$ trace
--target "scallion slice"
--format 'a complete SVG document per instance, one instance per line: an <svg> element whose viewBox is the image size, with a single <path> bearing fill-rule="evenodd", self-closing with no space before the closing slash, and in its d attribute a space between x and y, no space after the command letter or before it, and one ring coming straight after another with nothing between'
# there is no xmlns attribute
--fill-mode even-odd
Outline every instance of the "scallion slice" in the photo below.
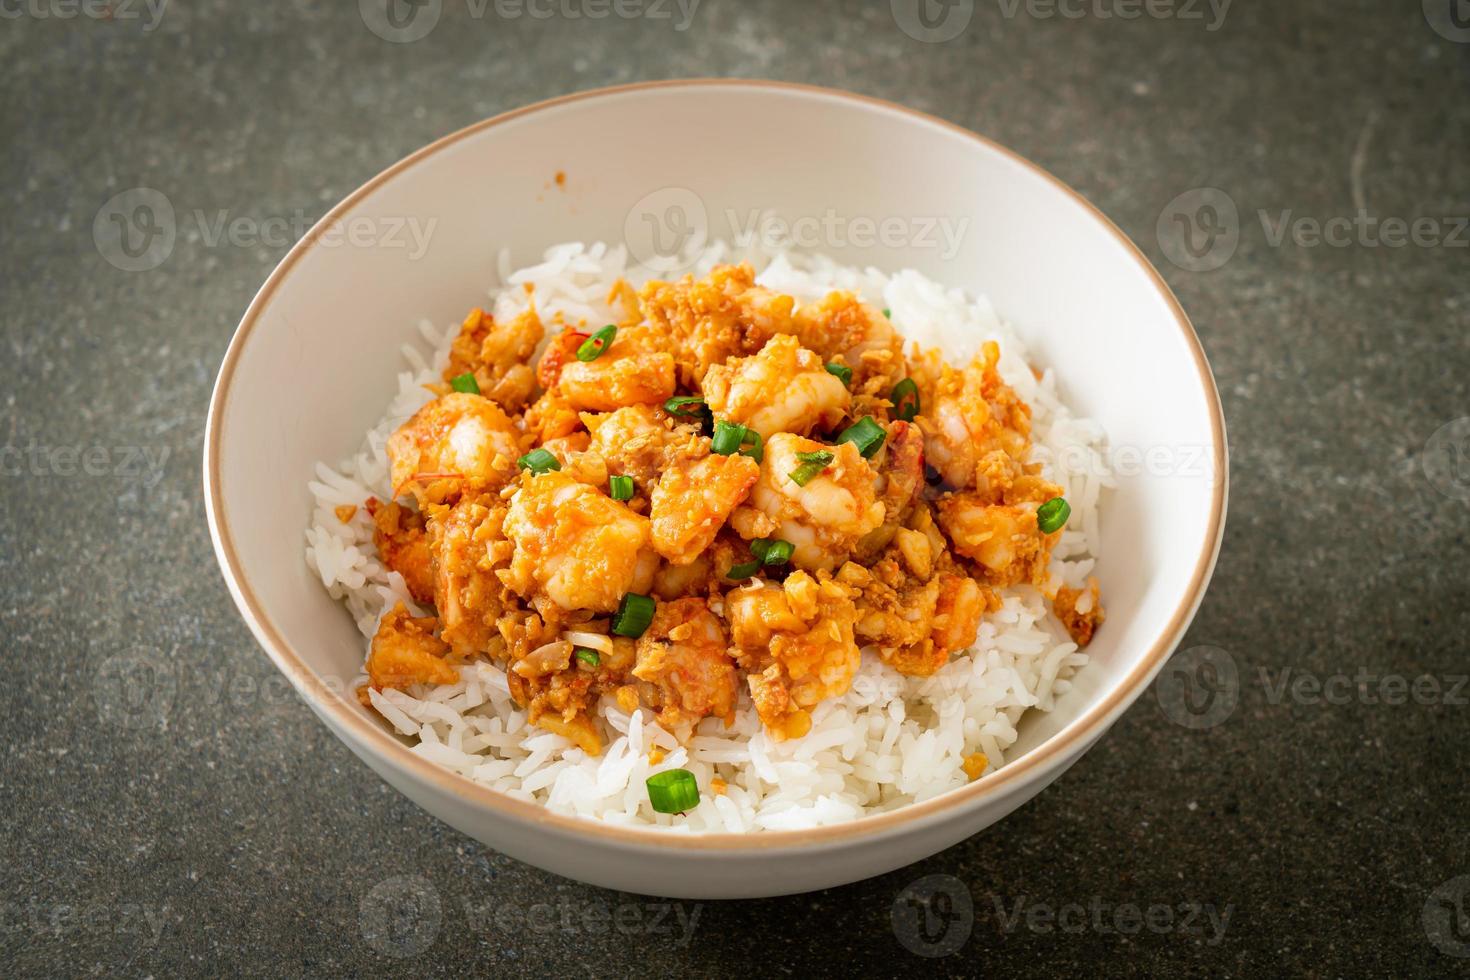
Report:
<svg viewBox="0 0 1470 980"><path fill-rule="evenodd" d="M871 417L865 417L843 431L836 439L837 443L851 442L856 446L863 457L870 458L880 449L886 438L886 431Z"/></svg>
<svg viewBox="0 0 1470 980"><path fill-rule="evenodd" d="M904 378L895 385L891 394L890 399L894 404L897 417L904 422L912 421L920 412L920 398L916 382L911 378Z"/></svg>
<svg viewBox="0 0 1470 980"><path fill-rule="evenodd" d="M586 648L576 648L574 652L576 659L586 664L590 667L595 668L600 666L600 654L596 651Z"/></svg>
<svg viewBox="0 0 1470 980"><path fill-rule="evenodd" d="M742 436L740 454L750 457L758 463L763 462L763 442L761 434L753 429L745 428Z"/></svg>
<svg viewBox="0 0 1470 980"><path fill-rule="evenodd" d="M475 376L472 372L467 372L453 378L450 383L453 390L462 393L468 393L478 395L481 393Z"/></svg>
<svg viewBox="0 0 1470 980"><path fill-rule="evenodd" d="M651 623L655 609L655 601L648 596L634 593L627 593L623 597L612 621L611 632L616 635L633 638L641 637Z"/></svg>
<svg viewBox="0 0 1470 980"><path fill-rule="evenodd" d="M635 492L635 485L632 477L624 475L610 475L609 480L609 495L613 500L622 501L631 500Z"/></svg>
<svg viewBox="0 0 1470 980"><path fill-rule="evenodd" d="M714 432L711 443L711 451L716 454L723 455L733 455L738 453L747 431L746 426L722 420L715 422Z"/></svg>
<svg viewBox="0 0 1470 980"><path fill-rule="evenodd" d="M705 410L705 400L699 396L677 396L669 399L664 403L664 410L673 415L693 419L700 417Z"/></svg>
<svg viewBox="0 0 1470 980"><path fill-rule="evenodd" d="M535 475L542 475L548 472L561 470L560 463L550 451L544 448L538 448L524 455L518 459L518 466L523 469L529 470Z"/></svg>
<svg viewBox="0 0 1470 980"><path fill-rule="evenodd" d="M750 548L752 555L765 565L778 565L788 563L794 552L794 545L786 540L758 538L750 542Z"/></svg>
<svg viewBox="0 0 1470 980"><path fill-rule="evenodd" d="M761 562L758 560L732 565L725 576L732 581L740 581L751 577L761 568Z"/></svg>
<svg viewBox="0 0 1470 980"><path fill-rule="evenodd" d="M826 363L825 369L828 373L833 375L840 379L845 386L850 386L852 380L853 372L851 368L846 366L830 363Z"/></svg>
<svg viewBox="0 0 1470 980"><path fill-rule="evenodd" d="M888 308L886 308L882 311L885 318L891 318L891 310Z"/></svg>
<svg viewBox="0 0 1470 980"><path fill-rule="evenodd" d="M690 771L683 769L671 769L649 776L646 781L650 802L655 811L668 814L678 814L694 808L698 804L700 796L696 778Z"/></svg>
<svg viewBox="0 0 1470 980"><path fill-rule="evenodd" d="M576 353L578 360L584 362L590 362L602 355L613 342L618 328L614 325L609 324L594 333L580 345Z"/></svg>
<svg viewBox="0 0 1470 980"><path fill-rule="evenodd" d="M1058 497L1047 501L1040 506L1037 511L1038 528L1044 533L1050 534L1060 530L1067 522L1070 516L1071 510L1070 506L1064 498Z"/></svg>
<svg viewBox="0 0 1470 980"><path fill-rule="evenodd" d="M789 478L799 486L805 486L828 466L835 459L834 454L828 451L817 451L819 452L798 453L797 458L801 464L789 474Z"/></svg>

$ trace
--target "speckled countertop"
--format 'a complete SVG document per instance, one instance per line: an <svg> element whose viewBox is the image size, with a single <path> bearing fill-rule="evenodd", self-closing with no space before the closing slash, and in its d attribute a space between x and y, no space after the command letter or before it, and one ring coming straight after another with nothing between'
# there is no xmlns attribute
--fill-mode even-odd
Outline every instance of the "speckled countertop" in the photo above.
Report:
<svg viewBox="0 0 1470 980"><path fill-rule="evenodd" d="M1470 971L1470 689L1470 542L1470 27L1449 1L923 0L838 4L719 0L647 3L426 1L409 44L379 37L383 3L25 0L0 4L0 309L4 422L0 555L1 731L0 974L19 975L599 974L750 975L752 970L970 974L1445 975ZM1182 649L1220 648L1238 671L1228 715L1203 730L1173 723L1168 691L1151 692L1056 786L994 828L911 868L825 893L763 902L658 904L548 876L458 835L387 788L290 696L236 613L214 564L201 502L198 459L208 390L236 320L289 241L216 239L216 216L308 222L381 168L437 136L499 111L572 90L640 79L697 75L764 76L845 87L939 114L1003 141L1075 185L1143 246L1190 311L1219 379L1234 453L1230 520L1216 577ZM95 244L106 201L129 187L153 187L190 219L161 265L127 272ZM102 692L117 654L142 645L188 667L147 726ZM907 887L931 875L959 909L924 936L902 923ZM1171 238L1179 215L1220 228L1209 254L1190 260Z"/></svg>

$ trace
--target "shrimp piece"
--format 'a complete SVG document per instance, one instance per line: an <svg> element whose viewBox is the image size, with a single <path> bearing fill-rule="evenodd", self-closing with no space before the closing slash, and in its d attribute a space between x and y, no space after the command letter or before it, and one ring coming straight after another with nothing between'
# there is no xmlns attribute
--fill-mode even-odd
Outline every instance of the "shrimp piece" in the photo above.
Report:
<svg viewBox="0 0 1470 980"><path fill-rule="evenodd" d="M581 411L612 411L631 404L660 404L673 395L675 388L675 360L672 354L656 345L656 339L646 330L631 328L620 333L603 353L592 361L569 360L561 367L557 381L557 390L574 409Z"/></svg>
<svg viewBox="0 0 1470 980"><path fill-rule="evenodd" d="M1084 648L1089 644L1097 627L1106 618L1099 600L1099 586L1096 578L1088 578L1086 589L1075 589L1064 586L1059 589L1053 603L1053 612L1079 647Z"/></svg>
<svg viewBox="0 0 1470 980"><path fill-rule="evenodd" d="M938 522L950 539L957 553L978 563L988 584L999 587L1021 583L1043 584L1051 549L1057 535L1043 535L1038 526L1035 504L1009 505L988 503L985 495L971 491L948 495L938 501Z"/></svg>
<svg viewBox="0 0 1470 980"><path fill-rule="evenodd" d="M372 641L365 668L372 688L379 690L386 688L405 689L414 684L451 684L459 681L458 671L443 659L449 652L449 646L433 635L438 621L433 617L412 618L401 602L384 616Z"/></svg>
<svg viewBox="0 0 1470 980"><path fill-rule="evenodd" d="M478 395L454 392L428 403L389 437L387 448L394 497L411 492L422 505L452 501L467 489L495 489L511 481L516 471L516 461L522 453L521 432L496 402Z"/></svg>
<svg viewBox="0 0 1470 980"><path fill-rule="evenodd" d="M1000 378L996 369L1000 354L998 344L986 341L976 359L961 372L941 363L935 371L933 354L917 373L937 376L923 380L923 413L916 420L924 433L928 460L951 489L1004 492L1004 485L1017 473L1030 450L1031 411L1029 407Z"/></svg>
<svg viewBox="0 0 1470 980"><path fill-rule="evenodd" d="M829 430L845 416L852 399L843 381L826 371L822 358L801 346L795 337L784 334L772 338L757 354L710 367L700 384L708 406L715 415L750 427L767 439L781 431L807 435L815 429Z"/></svg>
<svg viewBox="0 0 1470 980"><path fill-rule="evenodd" d="M433 601L442 621L441 637L459 657L502 651L495 623L511 604L511 597L493 569L507 565L511 549L502 532L507 508L494 496L481 499L463 498L451 508L432 515L428 522L429 540L433 557Z"/></svg>
<svg viewBox="0 0 1470 980"><path fill-rule="evenodd" d="M536 378L542 389L550 390L556 387L563 367L568 363L575 360L576 352L588 338L589 334L566 327L551 337L537 365Z"/></svg>
<svg viewBox="0 0 1470 980"><path fill-rule="evenodd" d="M651 405L632 405L603 415L585 414L581 418L592 434L588 449L606 459L610 472L633 477L639 488L646 492L672 464L677 457L699 438L697 426L677 424Z"/></svg>
<svg viewBox="0 0 1470 980"><path fill-rule="evenodd" d="M876 475L877 499L884 505L884 518L879 526L864 536L857 549L857 557L867 559L881 553L893 539L912 512L914 503L924 485L924 438L917 426L900 420L888 424L888 433L882 449L870 464Z"/></svg>
<svg viewBox="0 0 1470 980"><path fill-rule="evenodd" d="M393 502L384 504L371 497L365 505L374 522L374 543L380 558L389 569L400 574L415 602L425 606L433 601L434 587L431 549L423 515Z"/></svg>
<svg viewBox="0 0 1470 980"><path fill-rule="evenodd" d="M442 375L446 381L467 373L473 373L481 394L495 401L508 412L514 413L523 410L535 388L536 378L529 362L544 334L544 329L534 309L528 309L507 323L497 325L490 314L476 307L466 318L450 349L449 363Z"/></svg>
<svg viewBox="0 0 1470 980"><path fill-rule="evenodd" d="M505 536L515 545L509 569L501 576L508 586L521 596L539 602L548 600L564 610L614 611L625 592L645 592L657 568L657 555L645 550L650 536L648 520L594 488L557 471L537 476L526 474L513 498L504 523Z"/></svg>
<svg viewBox="0 0 1470 980"><path fill-rule="evenodd" d="M806 570L830 570L843 562L863 537L879 526L884 519L884 505L875 499L874 473L853 444L824 445L789 433L779 433L766 443L760 478L753 488L749 505L738 508L731 517L731 526L746 539L775 536L794 544L793 563ZM797 453L831 452L834 461L802 487L789 477L802 463Z"/></svg>
<svg viewBox="0 0 1470 980"><path fill-rule="evenodd" d="M582 423L579 414L565 397L554 389L545 392L528 408L523 418L526 430L533 443L539 444L576 434L581 429Z"/></svg>
<svg viewBox="0 0 1470 980"><path fill-rule="evenodd" d="M747 496L761 474L761 466L748 456L715 454L696 460L682 460L666 470L652 491L650 514L653 548L674 565L689 564L711 545L730 514Z"/></svg>
<svg viewBox="0 0 1470 980"><path fill-rule="evenodd" d="M650 627L637 642L637 662L632 675L650 686L644 689L658 713L658 721L667 728L680 728L691 724L710 714L732 724L737 696L737 677L734 662L727 654L727 640L721 620L710 611L702 598L686 598L659 605Z"/></svg>
<svg viewBox="0 0 1470 980"><path fill-rule="evenodd" d="M817 352L824 361L841 361L853 369L854 391L862 388L872 378L882 378L890 384L904 374L902 339L886 316L849 292L833 291L818 303L801 306L795 315L795 332L803 346Z"/></svg>
<svg viewBox="0 0 1470 980"><path fill-rule="evenodd" d="M788 576L783 585L763 584L735 590L726 596L726 614L757 713L776 741L805 736L811 725L810 709L824 699L846 693L860 665L861 655L854 639L856 612L849 590L824 572L814 576L800 570Z"/></svg>
<svg viewBox="0 0 1470 980"><path fill-rule="evenodd" d="M664 338L664 348L675 351L681 385L695 389L712 365L724 363L728 358L753 354L778 333L791 333L795 299L755 285L753 268L749 264L716 266L705 279L696 280L690 275L675 283L653 281L646 284L638 295L643 320Z"/></svg>

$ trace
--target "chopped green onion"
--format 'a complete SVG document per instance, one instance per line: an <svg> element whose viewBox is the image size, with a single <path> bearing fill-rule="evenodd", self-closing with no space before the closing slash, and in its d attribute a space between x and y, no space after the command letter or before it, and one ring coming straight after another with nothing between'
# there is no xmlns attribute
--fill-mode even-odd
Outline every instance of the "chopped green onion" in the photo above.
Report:
<svg viewBox="0 0 1470 980"><path fill-rule="evenodd" d="M883 314L885 318L891 318L891 311L888 307L883 310Z"/></svg>
<svg viewBox="0 0 1470 980"><path fill-rule="evenodd" d="M758 463L763 462L763 441L760 433L746 427L742 436L740 454L750 457Z"/></svg>
<svg viewBox="0 0 1470 980"><path fill-rule="evenodd" d="M757 560L731 566L726 575L728 579L736 581L743 580L752 577L761 567L761 561Z"/></svg>
<svg viewBox="0 0 1470 980"><path fill-rule="evenodd" d="M830 363L825 365L826 371L840 379L845 386L850 386L852 380L853 372L851 368L846 366Z"/></svg>
<svg viewBox="0 0 1470 980"><path fill-rule="evenodd" d="M716 422L711 444L711 451L716 454L723 455L733 455L738 453L747 431L745 426L721 420Z"/></svg>
<svg viewBox="0 0 1470 980"><path fill-rule="evenodd" d="M789 474L789 478L799 486L805 486L828 466L835 458L832 452L825 451L798 453L797 458L802 464Z"/></svg>
<svg viewBox="0 0 1470 980"><path fill-rule="evenodd" d="M580 345L576 353L578 360L584 362L590 362L602 355L613 342L618 328L614 325L609 324L594 333Z"/></svg>
<svg viewBox="0 0 1470 980"><path fill-rule="evenodd" d="M609 479L609 495L613 500L622 501L631 500L635 492L635 485L632 477L623 475L611 475Z"/></svg>
<svg viewBox="0 0 1470 980"><path fill-rule="evenodd" d="M778 539L771 539L759 538L750 542L750 549L753 555L764 565L778 565L788 563L794 552L794 545L790 542Z"/></svg>
<svg viewBox="0 0 1470 980"><path fill-rule="evenodd" d="M870 458L880 449L886 438L886 431L872 417L865 417L840 433L836 440L837 443L851 442L856 446L863 457Z"/></svg>
<svg viewBox="0 0 1470 980"><path fill-rule="evenodd" d="M906 422L913 420L920 413L920 398L917 385L912 378L904 378L894 386L890 399L894 404L896 413L899 419Z"/></svg>
<svg viewBox="0 0 1470 980"><path fill-rule="evenodd" d="M680 814L695 807L699 803L700 795L695 776L687 769L671 769L653 775L647 778L646 783L651 804L655 811L668 814Z"/></svg>
<svg viewBox="0 0 1470 980"><path fill-rule="evenodd" d="M633 638L641 637L651 623L655 609L655 601L648 596L634 593L627 593L623 597L612 621L611 630L613 634Z"/></svg>
<svg viewBox="0 0 1470 980"><path fill-rule="evenodd" d="M668 399L664 404L664 409L671 414L691 419L700 417L704 410L705 400L699 396L678 396ZM692 409L691 406L699 406Z"/></svg>
<svg viewBox="0 0 1470 980"><path fill-rule="evenodd" d="M538 448L524 455L518 459L518 466L523 469L529 470L535 475L542 475L548 472L560 470L561 466L556 457L548 450L544 448Z"/></svg>
<svg viewBox="0 0 1470 980"><path fill-rule="evenodd" d="M474 394L478 395L481 393L475 376L472 372L467 372L452 379L450 383L452 388L455 392Z"/></svg>
<svg viewBox="0 0 1470 980"><path fill-rule="evenodd" d="M583 648L579 647L574 650L575 658L591 667L595 668L600 666L600 656L598 652L587 648Z"/></svg>
<svg viewBox="0 0 1470 980"><path fill-rule="evenodd" d="M1070 516L1071 510L1070 506L1064 498L1058 497L1047 501L1040 506L1037 511L1038 528L1044 533L1050 534L1060 530L1067 522Z"/></svg>

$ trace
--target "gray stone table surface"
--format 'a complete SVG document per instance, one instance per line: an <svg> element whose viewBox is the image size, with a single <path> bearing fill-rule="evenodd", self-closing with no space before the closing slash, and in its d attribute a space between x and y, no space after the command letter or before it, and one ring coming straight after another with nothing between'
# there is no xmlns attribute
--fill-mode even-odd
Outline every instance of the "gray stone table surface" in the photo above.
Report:
<svg viewBox="0 0 1470 980"><path fill-rule="evenodd" d="M954 0L924 0L941 43L914 39L916 0L842 4L720 0L604 7L594 0L432 1L442 19L415 43L388 43L364 25L376 2L0 1L0 298L4 508L0 512L0 728L6 740L0 770L0 972L6 975L635 974L748 976L752 973L1464 975L1470 967L1466 652L1470 626L1470 233L1470 27L1464 4L1394 0ZM1182 647L1218 646L1239 666L1238 702L1223 723L1201 731L1175 725L1150 692L1054 787L995 827L910 868L825 893L757 902L658 904L577 884L517 863L440 824L384 785L284 690L227 597L207 536L199 478L203 417L214 374L240 314L290 240L212 235L218 218L311 220L378 170L440 135L508 108L603 84L694 75L762 76L849 88L938 114L1008 144L1078 188L1142 245L1190 311L1219 380L1233 448L1231 515L1215 580ZM163 192L180 218L173 253L147 271L120 270L94 244L94 220L110 197L135 186ZM120 655L140 647L170 658L179 682L157 725L138 727L100 692ZM909 884L935 874L974 910L934 926L957 952L940 959L890 924ZM1173 245L1179 216L1217 234L1200 271Z"/></svg>

